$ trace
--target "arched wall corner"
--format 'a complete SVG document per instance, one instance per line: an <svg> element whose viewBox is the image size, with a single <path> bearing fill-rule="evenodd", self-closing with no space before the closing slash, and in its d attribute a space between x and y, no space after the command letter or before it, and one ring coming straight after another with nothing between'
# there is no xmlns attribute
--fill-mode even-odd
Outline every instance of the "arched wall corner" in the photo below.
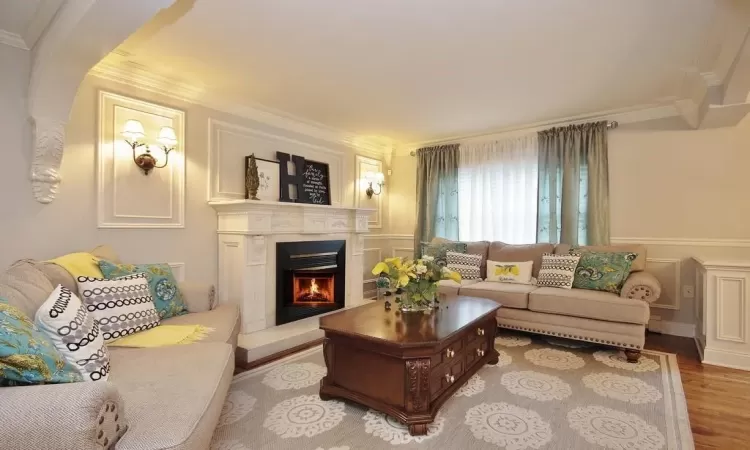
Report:
<svg viewBox="0 0 750 450"><path fill-rule="evenodd" d="M173 4L174 0L76 0L64 2L40 40L32 50L33 61L28 94L28 109L34 135L30 172L33 194L36 200L45 204L53 201L58 191L61 180L59 170L63 156L65 137L65 127L79 86L91 68L161 10Z"/></svg>

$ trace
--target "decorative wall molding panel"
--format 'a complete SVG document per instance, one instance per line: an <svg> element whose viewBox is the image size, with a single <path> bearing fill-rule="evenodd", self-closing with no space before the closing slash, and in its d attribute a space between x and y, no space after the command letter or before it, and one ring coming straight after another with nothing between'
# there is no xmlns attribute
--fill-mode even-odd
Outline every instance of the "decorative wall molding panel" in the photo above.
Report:
<svg viewBox="0 0 750 450"><path fill-rule="evenodd" d="M32 30L35 42L32 52L32 64L28 94L28 113L34 128L34 144L30 176L35 199L42 203L49 203L55 198L60 182L59 170L64 148L64 126L68 120L71 108L80 84L89 70L94 65L160 10L172 4L175 0L157 0L141 2L136 9L129 3L116 0L70 1L55 5L55 0L46 2L39 7L51 21L43 32Z"/></svg>
<svg viewBox="0 0 750 450"><path fill-rule="evenodd" d="M382 195L373 195L372 198L367 198L365 192L367 188L367 184L362 181L364 176L368 171L376 173L384 173L383 163L382 160L356 155L355 160L355 197L357 206L363 208L372 208L376 210L369 219L369 226L373 229L382 229L382 199L385 194L384 190ZM376 191L379 188L374 187Z"/></svg>
<svg viewBox="0 0 750 450"><path fill-rule="evenodd" d="M363 281L365 249L363 236L368 230L367 219L371 210L318 205L242 200L208 202L217 211L218 219L219 274L218 295L219 303L234 303L240 306L242 326L241 333L249 333L276 326L276 243L284 242L346 239L346 283L345 306L358 305L363 299Z"/></svg>
<svg viewBox="0 0 750 450"><path fill-rule="evenodd" d="M208 126L209 141L208 152L209 165L208 170L208 201L215 201L234 199L244 199L244 158L252 153L259 158L276 161L276 152L280 151L301 156L307 159L329 164L331 201L332 205L342 205L343 184L346 179L345 163L346 149L336 150L286 137L263 132L255 129L214 119L209 119Z"/></svg>
<svg viewBox="0 0 750 450"><path fill-rule="evenodd" d="M181 262L175 262L173 263L167 263L170 267L177 282L181 282L185 281L185 263Z"/></svg>
<svg viewBox="0 0 750 450"><path fill-rule="evenodd" d="M695 258L698 263L703 279L702 291L696 299L704 316L701 323L706 325L701 333L696 333L696 341L701 347L704 363L736 368L750 371L750 337L748 331L750 324L750 261L714 261Z"/></svg>
<svg viewBox="0 0 750 450"><path fill-rule="evenodd" d="M184 128L185 112L151 103L101 91L99 95L99 116L97 206L98 227L103 228L184 228L185 224L185 158L184 149L185 141ZM174 128L178 141L177 147L169 155L168 165L164 168L152 170L147 176L133 163L133 152L120 133L126 121L131 119L139 120L143 124L146 134L145 139L156 158L164 158L164 151L155 144L155 138L161 127L168 126ZM135 153L144 151L141 146Z"/></svg>
<svg viewBox="0 0 750 450"><path fill-rule="evenodd" d="M657 308L675 310L680 310L681 288L681 260L677 258L646 258L646 265L647 271L656 277L660 282L662 286L662 292L660 298L655 302L651 304L651 308Z"/></svg>

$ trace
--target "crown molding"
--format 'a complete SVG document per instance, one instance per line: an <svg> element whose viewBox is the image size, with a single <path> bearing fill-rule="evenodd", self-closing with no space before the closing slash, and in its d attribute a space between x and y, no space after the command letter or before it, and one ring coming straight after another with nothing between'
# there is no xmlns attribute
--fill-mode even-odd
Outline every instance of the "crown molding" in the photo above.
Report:
<svg viewBox="0 0 750 450"><path fill-rule="evenodd" d="M5 30L0 29L0 44L4 44L10 46L24 50L30 50L26 43L22 36L18 34L9 32Z"/></svg>
<svg viewBox="0 0 750 450"><path fill-rule="evenodd" d="M398 146L394 153L399 156L407 155L414 150L426 146L450 143L461 143L476 140L499 139L511 134L518 134L535 132L547 128L584 122L604 120L615 120L621 124L634 123L680 116L680 114L674 104L675 98L666 96L657 103L637 105L632 107L606 110L574 116L560 118L516 126L507 127L470 134L458 135L439 139L414 142Z"/></svg>
<svg viewBox="0 0 750 450"><path fill-rule="evenodd" d="M148 67L125 59L131 56L128 52L117 49L89 70L89 75L102 79L144 90L163 96L185 102L199 105L212 109L334 144L344 146L356 151L374 156L381 156L389 153L394 145L390 139L378 136L374 137L362 136L346 131L341 130L256 103L248 104L241 104L229 101L213 94L214 90L206 85L196 85L180 80L155 74L149 71Z"/></svg>

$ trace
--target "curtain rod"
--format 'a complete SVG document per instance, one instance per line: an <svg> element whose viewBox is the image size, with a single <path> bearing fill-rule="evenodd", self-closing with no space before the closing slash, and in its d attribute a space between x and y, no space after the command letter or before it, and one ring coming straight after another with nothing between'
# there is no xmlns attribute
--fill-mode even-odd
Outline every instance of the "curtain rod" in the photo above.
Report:
<svg viewBox="0 0 750 450"><path fill-rule="evenodd" d="M607 128L610 129L614 129L618 128L619 124L617 121L611 121L607 123ZM412 156L416 156L416 151L411 151L410 154Z"/></svg>

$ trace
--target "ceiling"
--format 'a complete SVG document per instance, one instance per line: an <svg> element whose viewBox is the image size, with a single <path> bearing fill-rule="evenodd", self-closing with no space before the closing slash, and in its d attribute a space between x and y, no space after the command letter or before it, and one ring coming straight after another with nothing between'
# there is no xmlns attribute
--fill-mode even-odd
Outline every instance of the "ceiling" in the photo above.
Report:
<svg viewBox="0 0 750 450"><path fill-rule="evenodd" d="M555 0L539 1L517 0L315 0L240 1L236 0L179 0L119 46L118 52L131 63L145 66L156 74L197 86L242 104L259 105L360 135L386 136L400 142L425 141L647 104L672 102L679 95L685 70L694 69L701 59L716 57L706 46L718 6L712 0Z"/></svg>
<svg viewBox="0 0 750 450"><path fill-rule="evenodd" d="M49 23L62 4L63 0L0 0L0 42L27 50L32 49Z"/></svg>

